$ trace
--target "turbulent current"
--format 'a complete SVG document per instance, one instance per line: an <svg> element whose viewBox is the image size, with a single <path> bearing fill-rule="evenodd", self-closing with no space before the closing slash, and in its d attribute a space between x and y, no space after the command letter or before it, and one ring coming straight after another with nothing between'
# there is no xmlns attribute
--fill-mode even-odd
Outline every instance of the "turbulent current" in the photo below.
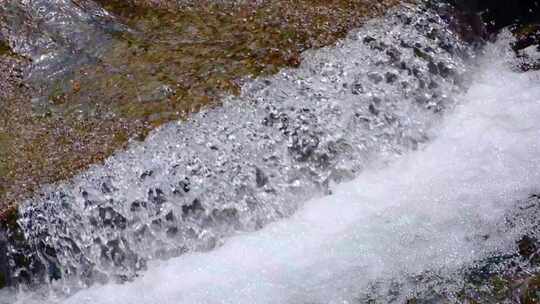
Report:
<svg viewBox="0 0 540 304"><path fill-rule="evenodd" d="M540 73L519 73L511 69L516 63L504 36L476 57L434 12L417 8L400 8L350 34L348 38L332 47L305 53L301 68L247 83L240 97L225 99L223 106L193 115L189 120L167 125L157 130L143 143L133 142L128 149L66 183L48 186L21 207L20 225L30 246L11 249L12 258L22 255L32 258L34 268L13 269L14 278L35 271L43 276L35 280L41 291L4 292L0 297L16 303L360 303L376 286L390 286L398 281L402 289L392 300L403 301L413 290L407 287L408 278L431 274L459 280L459 270L491 256L512 252L518 237L533 230L538 221L535 211L522 212L531 194L540 193Z"/></svg>

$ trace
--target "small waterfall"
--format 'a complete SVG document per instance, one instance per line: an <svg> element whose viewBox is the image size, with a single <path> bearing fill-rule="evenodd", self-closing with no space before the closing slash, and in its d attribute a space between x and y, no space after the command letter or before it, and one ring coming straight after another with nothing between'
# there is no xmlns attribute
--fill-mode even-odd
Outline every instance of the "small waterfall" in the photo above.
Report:
<svg viewBox="0 0 540 304"><path fill-rule="evenodd" d="M169 124L153 132L144 143L132 143L127 151L118 153L101 166L96 166L67 182L46 187L20 208L20 223L29 247L11 249L11 258L24 257L26 266L12 271L16 280L36 271L44 279L60 280L66 292L100 282L132 280L145 269L148 261L174 257L189 252L210 250L222 244L223 238L242 232L257 230L272 222L291 215L307 200L331 193L330 185L349 180L374 163L383 163L422 146L431 139L430 130L456 102L455 96L465 88L467 67L464 61L471 53L447 27L445 23L433 10L411 7L391 11L386 17L370 22L334 47L307 52L302 66L296 70L286 70L275 76L256 80L246 85L240 97L226 99L222 107L195 114L187 121Z"/></svg>
<svg viewBox="0 0 540 304"><path fill-rule="evenodd" d="M305 52L301 67L246 83L240 96L226 98L221 106L192 115L188 120L167 124L154 131L144 142L132 142L128 148L66 182L46 186L19 208L18 230L0 236L0 249L9 253L0 257L0 267L9 266L10 280L19 284L20 292L0 291L0 303L247 303L402 303L414 295L456 295L464 283L463 272L499 257L515 267L535 271L516 255L515 241L528 232L538 239L539 198L529 195L540 192L540 145L538 72L519 73L512 70L517 61L509 47L509 35L503 34L497 44L488 44L478 57L435 11L421 6L403 6L353 32L335 46Z"/></svg>
<svg viewBox="0 0 540 304"><path fill-rule="evenodd" d="M420 303L464 303L462 287L471 285L492 268L501 273L510 269L531 272L540 270L517 255L515 243L525 233L531 238L539 238L540 198L529 194L539 192L540 164L540 120L540 88L534 85L540 80L539 72L522 73L511 70L516 61L504 37L501 42L487 47L476 68L470 67L474 78L466 92L455 93L456 105L431 131L430 142L388 163L381 158L365 166L353 180L328 187L330 195L310 199L290 217L267 225L260 230L231 237L220 247L208 252L190 252L166 261L150 261L147 270L131 282L96 284L67 298L50 295L45 298L28 293L20 295L15 303L111 304L122 303L203 303L207 304L300 303L411 303L417 295L423 295Z"/></svg>

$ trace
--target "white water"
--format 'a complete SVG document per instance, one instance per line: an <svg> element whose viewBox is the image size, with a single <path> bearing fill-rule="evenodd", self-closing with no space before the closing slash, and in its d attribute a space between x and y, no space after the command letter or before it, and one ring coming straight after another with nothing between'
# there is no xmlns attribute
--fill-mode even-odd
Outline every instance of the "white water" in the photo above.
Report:
<svg viewBox="0 0 540 304"><path fill-rule="evenodd" d="M62 279L53 286L62 293L70 294L99 282L130 280L145 270L147 261L175 257L187 252L210 250L222 243L223 239L239 233L257 230L270 223L291 215L308 200L328 193L330 184L351 180L375 161L388 161L415 149L432 138L430 132L456 104L457 93L464 90L463 80L469 69L463 59L470 51L435 12L417 7L402 7L391 11L383 18L372 20L335 46L306 52L301 68L285 70L270 77L250 81L243 87L241 96L224 100L223 106L192 115L187 121L167 124L155 131L142 143L132 143L128 149L109 158L104 165L95 166L68 181L43 187L35 196L21 205L19 223L31 248L27 249L13 245L8 257L14 263L13 276L23 278L28 271L36 282L45 282L53 272ZM40 267L24 267L15 263L17 256L31 257Z"/></svg>
<svg viewBox="0 0 540 304"><path fill-rule="evenodd" d="M292 217L270 225L260 231L228 239L224 246L208 253L191 253L168 261L151 264L149 270L133 282L121 285L111 284L86 289L66 300L49 301L62 303L131 304L156 303L165 304L198 303L346 303L365 290L369 283L434 271L449 273L497 251L510 251L516 236L527 225L510 228L504 227L504 216L515 207L516 202L540 190L540 76L539 72L519 73L511 72L502 44L489 47L469 92L460 97L460 104L436 132L436 140L385 168L374 167L365 171L353 181L333 187L332 195L309 202ZM30 303L22 294L17 303Z"/></svg>

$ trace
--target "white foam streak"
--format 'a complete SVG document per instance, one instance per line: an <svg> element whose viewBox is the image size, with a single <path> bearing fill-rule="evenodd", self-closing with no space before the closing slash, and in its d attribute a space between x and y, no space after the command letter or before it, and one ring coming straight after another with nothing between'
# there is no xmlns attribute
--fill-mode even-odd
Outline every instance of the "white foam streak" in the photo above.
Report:
<svg viewBox="0 0 540 304"><path fill-rule="evenodd" d="M309 202L293 217L270 225L260 231L231 238L219 249L205 253L190 253L166 262L154 263L143 276L128 284L99 286L83 291L68 299L64 303L120 304L168 303L346 303L371 281L417 274L425 271L445 269L452 271L498 250L509 250L520 227L510 230L503 228L503 217L517 201L540 189L540 78L538 74L520 74L512 72L502 63L499 54L491 50L481 71L475 78L475 83L437 133L437 139L419 151L404 157L387 168L367 170L351 182L334 187L333 195Z"/></svg>

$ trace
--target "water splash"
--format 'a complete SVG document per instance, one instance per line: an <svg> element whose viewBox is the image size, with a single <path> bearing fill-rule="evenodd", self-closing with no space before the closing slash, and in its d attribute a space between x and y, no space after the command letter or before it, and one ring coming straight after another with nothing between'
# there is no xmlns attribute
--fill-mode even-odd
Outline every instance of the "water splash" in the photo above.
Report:
<svg viewBox="0 0 540 304"><path fill-rule="evenodd" d="M461 97L462 102L437 132L437 138L423 149L403 157L388 167L367 169L353 181L332 188L334 195L311 201L290 219L273 224L258 232L233 238L217 250L202 254L188 254L165 263L155 263L143 277L125 285L108 285L87 290L70 299L66 303L355 303L372 282L391 284L400 278L423 275L430 271L450 276L461 268L496 254L512 252L515 240L525 232L537 233L539 203L526 199L529 194L539 192L540 152L540 124L537 118L540 113L540 89L533 85L540 80L539 73L517 74L505 63L506 54L497 50L502 48L502 43L487 51L488 63L484 63L468 93ZM406 289L391 298L377 299L382 302L403 302L412 291ZM446 280L438 289L453 289ZM530 206L536 209L516 210L516 206Z"/></svg>
<svg viewBox="0 0 540 304"><path fill-rule="evenodd" d="M222 238L239 232L256 230L271 222L290 215L307 199L329 193L329 184L350 179L376 159L389 160L426 142L430 136L428 131L446 109L454 107L456 92L461 91L467 50L434 12L417 8L406 8L391 13L383 19L373 21L335 47L307 53L301 69L285 71L276 76L255 81L245 86L241 97L225 100L223 107L196 114L189 121L166 125L152 134L144 144L133 143L128 150L110 158L104 166L95 167L66 183L47 187L22 206L20 223L31 246L26 252L14 252L35 259L47 277L62 278L66 291L113 279L122 281L134 278L148 260L168 258L192 251L212 249L221 243ZM18 269L14 273L22 277L30 269Z"/></svg>
<svg viewBox="0 0 540 304"><path fill-rule="evenodd" d="M519 73L511 70L517 61L505 51L508 41L488 47L468 93L455 95L458 105L434 133L435 138L432 142L384 167L369 166L353 180L330 188L332 195L311 200L290 218L271 224L259 231L230 238L218 249L204 253L189 253L165 262L153 262L145 274L131 283L96 286L78 293L67 299L49 299L51 303L291 303L362 303L368 299L383 303L401 303L416 291L406 285L408 278L440 274L447 279L439 286L436 282L427 288L451 290L456 287L452 281L463 282L454 274L462 268L497 254L513 252L516 239L526 232L538 233L538 199L526 200L530 194L540 192L540 146L538 142L540 135L540 88L536 85L540 80L539 72ZM378 288L399 290L389 296L369 291ZM19 301L32 304L32 299L22 297Z"/></svg>

